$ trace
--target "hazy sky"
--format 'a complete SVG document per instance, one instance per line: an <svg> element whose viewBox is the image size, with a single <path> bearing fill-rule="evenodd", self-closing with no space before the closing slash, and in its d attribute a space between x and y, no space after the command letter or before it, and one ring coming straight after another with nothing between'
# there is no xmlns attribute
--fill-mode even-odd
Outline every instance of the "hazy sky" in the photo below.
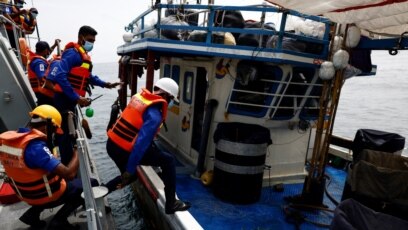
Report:
<svg viewBox="0 0 408 230"><path fill-rule="evenodd" d="M119 60L119 56L116 53L116 48L123 43L122 35L125 33L124 27L141 13L148 9L151 0L113 0L109 1L105 0L25 0L27 4L23 8L29 8L33 5L38 9L39 13L37 18L38 22L38 28L41 40L46 40L51 46L56 38L60 38L63 46L67 43L73 41L77 42L77 36L79 28L83 25L88 25L96 29L98 33L93 51L90 52L93 62L97 63L110 62L115 62ZM31 47L35 47L36 39L30 39Z"/></svg>
<svg viewBox="0 0 408 230"><path fill-rule="evenodd" d="M27 9L32 6L36 7L39 12L37 19L38 21L38 29L41 40L46 40L51 46L56 38L61 39L62 49L67 42L76 41L79 28L83 25L89 25L98 31L94 48L90 54L94 63L115 62L119 60L119 56L116 53L116 48L124 42L122 37L125 32L124 27L141 13L145 11L151 6L152 0L113 0L109 1L105 0L24 0L28 3L23 6ZM260 0L240 1L238 4L236 0L215 0L216 4L235 2L235 5L257 4L263 2ZM30 41L31 47L34 47L37 40L32 38ZM179 3L181 0L174 0L173 3ZM206 0L202 0L203 4L208 2ZM168 1L162 0L163 3Z"/></svg>

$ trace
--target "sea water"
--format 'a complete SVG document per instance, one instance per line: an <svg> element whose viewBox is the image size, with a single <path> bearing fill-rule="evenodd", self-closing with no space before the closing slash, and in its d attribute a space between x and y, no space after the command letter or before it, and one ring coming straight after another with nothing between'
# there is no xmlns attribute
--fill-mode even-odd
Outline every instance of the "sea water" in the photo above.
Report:
<svg viewBox="0 0 408 230"><path fill-rule="evenodd" d="M385 51L372 51L372 63L378 65L376 76L354 77L346 80L342 91L335 121L334 134L347 138L352 139L358 129L367 128L396 133L408 138L408 52L401 52L395 56L391 56ZM93 135L90 143L102 183L106 183L120 173L106 152L106 127L109 120L111 105L117 97L117 90L95 87L91 99L102 94L102 97L93 102L91 106L94 110L94 116L88 119ZM122 189L109 194L108 198L116 224L117 229L144 229L145 227L140 211L137 207L134 196L129 187ZM94 66L93 73L105 81L114 82L118 81L118 63L99 63ZM142 77L138 83L138 90L146 84Z"/></svg>
<svg viewBox="0 0 408 230"><path fill-rule="evenodd" d="M396 56L389 55L387 51L373 51L371 56L373 65L377 65L377 73L375 76L355 77L346 80L341 92L333 133L353 140L357 129L374 129L399 134L408 139L408 51L399 52ZM405 147L404 154L408 154L407 147Z"/></svg>

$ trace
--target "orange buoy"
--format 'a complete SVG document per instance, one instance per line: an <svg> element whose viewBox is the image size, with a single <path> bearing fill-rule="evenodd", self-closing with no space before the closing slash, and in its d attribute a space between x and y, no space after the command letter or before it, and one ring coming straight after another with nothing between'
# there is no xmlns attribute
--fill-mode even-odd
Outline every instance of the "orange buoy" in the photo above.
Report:
<svg viewBox="0 0 408 230"><path fill-rule="evenodd" d="M201 182L206 186L212 185L211 184L213 180L213 170L209 170L209 171L204 172L201 177Z"/></svg>
<svg viewBox="0 0 408 230"><path fill-rule="evenodd" d="M21 55L22 64L25 66L27 65L28 57L28 52L29 48L25 39L26 38L19 38L20 55Z"/></svg>

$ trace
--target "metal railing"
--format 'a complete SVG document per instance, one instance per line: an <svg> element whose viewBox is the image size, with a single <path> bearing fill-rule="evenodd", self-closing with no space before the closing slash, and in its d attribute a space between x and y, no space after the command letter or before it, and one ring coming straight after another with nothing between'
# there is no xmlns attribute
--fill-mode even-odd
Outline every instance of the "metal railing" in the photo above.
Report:
<svg viewBox="0 0 408 230"><path fill-rule="evenodd" d="M241 89L231 88L231 92L226 105L227 109L228 109L230 105L238 105L251 107L258 108L266 108L273 111L269 114L269 119L273 119L275 116L278 109L293 109L293 116L299 115L301 109L319 109L319 105L313 106L305 106L307 99L315 99L319 101L320 95L311 95L311 92L314 87L322 87L322 84L316 84L317 78L315 75L310 82L291 82L291 77L290 75L288 81L282 80L258 79L262 82L266 82L279 85L275 93L252 90L247 90ZM262 95L265 97L273 97L273 100L269 103L265 105L265 101L262 101L262 104L254 103L249 103L235 99L234 100L230 99L234 92L247 94L248 96L253 95ZM290 85L296 85L305 86L306 90L304 94L287 94L286 91ZM293 106L285 106L281 105L284 98L293 98L293 100L300 100L299 106L297 103L293 103Z"/></svg>
<svg viewBox="0 0 408 230"><path fill-rule="evenodd" d="M92 230L107 229L107 221L105 217L105 210L99 210L105 207L100 207L93 193L93 189L90 181L91 175L93 171L93 167L92 162L90 156L90 148L88 143L86 139L86 135L84 130L81 125L81 117L77 116L71 119L77 122L77 129L75 130L77 137L76 141L77 143L77 147L79 162L80 163L79 170L83 188L83 197L85 201L85 207L87 218L87 222L88 228L86 229ZM76 113L77 114L82 113L78 107ZM102 197L97 199L104 199Z"/></svg>
<svg viewBox="0 0 408 230"><path fill-rule="evenodd" d="M268 49L283 50L282 45L284 37L295 39L299 41L310 42L323 45L321 54L306 53L311 57L319 59L326 59L328 54L329 36L331 22L325 18L309 15L305 15L295 11L289 10L282 11L280 8L266 5L244 6L231 6L211 5L157 4L146 11L130 22L125 28L126 31L129 31L143 40L146 32L156 30L158 39L161 39L161 30L203 31L207 32L205 41L205 45L212 46L212 34L215 32L227 32L244 34L262 35L278 36L276 47ZM256 12L261 13L260 22L262 28L234 28L220 27L216 25L216 16L217 12L224 11L229 11ZM287 18L289 16L293 16L324 24L324 31L323 38L317 38L285 31ZM205 21L200 25L170 25L161 23L162 15L162 10L171 10L184 12L184 10L200 10L193 14L204 14ZM280 24L276 26L276 30L269 29L264 26L266 13L273 13L280 14ZM146 26L146 17L150 16L156 11L157 24ZM140 30L135 31L136 27ZM261 41L258 46L261 46Z"/></svg>
<svg viewBox="0 0 408 230"><path fill-rule="evenodd" d="M2 31L0 32L5 34L2 36L6 37L10 42L10 39L7 34L5 27L6 22L7 23L11 24L13 31L14 40L16 47L16 54L21 65L23 66L23 65L20 48L19 42L19 38L22 37L22 31L20 27L13 21L9 20L8 18L3 15L0 15L0 28Z"/></svg>

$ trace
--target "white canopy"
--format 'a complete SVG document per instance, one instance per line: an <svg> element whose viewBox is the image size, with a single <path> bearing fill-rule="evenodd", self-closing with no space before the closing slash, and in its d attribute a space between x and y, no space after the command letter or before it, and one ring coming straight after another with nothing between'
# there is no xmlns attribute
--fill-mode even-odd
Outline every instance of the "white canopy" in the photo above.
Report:
<svg viewBox="0 0 408 230"><path fill-rule="evenodd" d="M342 24L351 23L355 23L359 28L368 32L373 32L379 34L390 34L398 36L407 31L408 31L408 0L265 0L265 1L282 7L288 9L311 15L319 15L327 18L334 22Z"/></svg>

